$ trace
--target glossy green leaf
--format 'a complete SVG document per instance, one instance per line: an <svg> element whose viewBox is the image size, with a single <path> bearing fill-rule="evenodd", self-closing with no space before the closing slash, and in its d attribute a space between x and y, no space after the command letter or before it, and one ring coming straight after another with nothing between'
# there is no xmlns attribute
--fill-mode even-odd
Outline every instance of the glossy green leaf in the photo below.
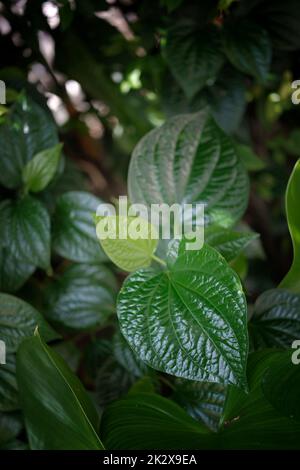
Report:
<svg viewBox="0 0 300 470"><path fill-rule="evenodd" d="M111 216L101 218L97 225L97 235L103 250L106 254L117 266L126 271L131 272L143 267L149 267L153 259L153 255L158 244L158 237L157 232L154 227L141 217ZM151 233L154 229L155 233ZM137 235L139 238L135 238Z"/></svg>
<svg viewBox="0 0 300 470"><path fill-rule="evenodd" d="M225 403L226 397L226 387L220 384L215 383L187 381L180 379L176 382L175 392L172 398L184 408L190 416L199 421L200 421L213 431L218 431L221 417Z"/></svg>
<svg viewBox="0 0 300 470"><path fill-rule="evenodd" d="M228 262L236 258L246 247L250 243L258 237L258 234L251 232L237 232L225 229L221 227L211 226L205 229L205 242L216 249Z"/></svg>
<svg viewBox="0 0 300 470"><path fill-rule="evenodd" d="M17 358L17 377L20 393L20 399L24 415L27 432L31 449L40 450L101 450L103 446L97 433L99 419L96 411L82 385L63 360L41 340L37 333L34 337L24 340L18 351Z"/></svg>
<svg viewBox="0 0 300 470"><path fill-rule="evenodd" d="M46 292L46 313L48 319L72 328L87 328L97 324L103 324L108 317L115 310L116 285L116 281L111 271L103 265L90 265L80 264L68 267L62 275L50 285Z"/></svg>
<svg viewBox="0 0 300 470"><path fill-rule="evenodd" d="M0 219L3 229L3 239L2 244L10 253L14 257L22 263L26 263L46 269L50 267L50 220L48 212L42 203L30 196L26 196L16 201L8 200L3 201L0 205Z"/></svg>
<svg viewBox="0 0 300 470"><path fill-rule="evenodd" d="M299 398L300 390L300 369L299 364L294 364L292 361L293 350L289 350L282 354L266 371L263 378L262 385L263 391L266 397L278 412L289 418L294 418L300 422L300 402Z"/></svg>
<svg viewBox="0 0 300 470"><path fill-rule="evenodd" d="M20 408L19 403L18 394L18 390L16 378L16 362L14 354L6 354L6 364L1 364L0 367L0 411L12 411L16 410Z"/></svg>
<svg viewBox="0 0 300 470"><path fill-rule="evenodd" d="M197 30L195 23L185 20L180 23L174 25L168 30L166 44L163 53L172 73L184 91L188 98L193 98L195 94L209 82L214 82L224 62L224 56L221 50L219 31L216 27L210 26L201 30Z"/></svg>
<svg viewBox="0 0 300 470"><path fill-rule="evenodd" d="M263 293L256 301L249 325L250 338L253 346L256 349L268 347L290 348L294 340L300 338L300 295L294 294L282 289L272 289Z"/></svg>
<svg viewBox="0 0 300 470"><path fill-rule="evenodd" d="M268 75L271 62L272 49L270 39L268 33L258 25L249 21L240 21L230 24L225 28L223 40L224 50L229 60L236 68L242 72L255 77L258 81L262 82L266 81Z"/></svg>
<svg viewBox="0 0 300 470"><path fill-rule="evenodd" d="M80 191L71 191L64 194L58 198L53 221L53 247L56 253L65 258L75 261L87 263L91 262L102 261L106 258L97 240L93 217L101 200L89 193Z"/></svg>
<svg viewBox="0 0 300 470"><path fill-rule="evenodd" d="M248 372L249 393L247 394L234 387L230 387L223 418L223 428L220 435L221 443L222 447L228 449L299 449L300 435L300 423L294 419L287 418L274 408L264 394L262 384L266 372L272 367L280 362L283 352L274 352L270 350L267 350L249 355ZM290 383L282 381L282 386L284 382L287 387Z"/></svg>
<svg viewBox="0 0 300 470"><path fill-rule="evenodd" d="M127 342L121 334L116 334L113 341L113 352L116 359L119 364L126 370L135 377L141 377L145 374L149 373L149 369L146 364L141 361L138 356L130 347Z"/></svg>
<svg viewBox="0 0 300 470"><path fill-rule="evenodd" d="M300 193L300 160L298 160L290 177L286 192L286 210L287 218L290 234L292 239L294 255L292 265L289 271L281 283L280 287L288 289L298 293L300 293L300 213L299 209Z"/></svg>
<svg viewBox="0 0 300 470"><path fill-rule="evenodd" d="M248 197L248 178L245 170L239 160L229 139L216 125L213 120L204 110L196 114L178 116L169 120L162 126L148 133L139 143L133 153L130 165L128 180L130 201L147 204L200 203L205 204L205 215L207 223L215 223L226 227L231 226L242 216L247 205Z"/></svg>
<svg viewBox="0 0 300 470"><path fill-rule="evenodd" d="M61 153L62 144L59 144L49 149L44 150L36 154L25 166L22 173L23 177L23 181L25 185L26 189L32 192L39 192L43 190L50 182L53 178L56 172L58 166Z"/></svg>
<svg viewBox="0 0 300 470"><path fill-rule="evenodd" d="M7 247L5 248L0 249L0 291L5 292L14 292L18 290L27 280L31 276L35 270L35 266L23 260L18 260L10 251Z"/></svg>
<svg viewBox="0 0 300 470"><path fill-rule="evenodd" d="M7 352L15 352L24 338L32 335L36 327L38 326L44 339L48 341L55 339L58 337L54 331L47 323L41 314L30 305L24 301L18 298L8 294L0 293L0 339L5 342Z"/></svg>
<svg viewBox="0 0 300 470"><path fill-rule="evenodd" d="M4 413L0 412L0 445L17 437L21 430L22 430L23 426L22 420L19 414L14 412L8 413Z"/></svg>
<svg viewBox="0 0 300 470"><path fill-rule="evenodd" d="M55 125L51 115L46 113L41 107L29 98L23 96L17 102L13 104L3 123L0 126L1 153L0 164L0 183L4 186L10 188L22 187L22 172L25 165L39 152L48 148L52 147L58 143L58 139Z"/></svg>
<svg viewBox="0 0 300 470"><path fill-rule="evenodd" d="M211 448L216 439L212 435L208 429L192 418L181 408L174 402L158 395L151 393L141 393L139 394L130 394L125 398L114 403L107 408L104 413L101 420L101 434L106 448L111 449L125 449L129 450L146 449L204 449Z"/></svg>
<svg viewBox="0 0 300 470"><path fill-rule="evenodd" d="M123 334L136 354L146 363L155 369L180 377L195 380L237 384L246 387L245 371L248 348L246 302L239 279L219 254L211 247L205 245L201 250L182 250L177 259L166 271L156 271L152 269L140 270L127 278L119 294L117 309L121 330Z"/></svg>

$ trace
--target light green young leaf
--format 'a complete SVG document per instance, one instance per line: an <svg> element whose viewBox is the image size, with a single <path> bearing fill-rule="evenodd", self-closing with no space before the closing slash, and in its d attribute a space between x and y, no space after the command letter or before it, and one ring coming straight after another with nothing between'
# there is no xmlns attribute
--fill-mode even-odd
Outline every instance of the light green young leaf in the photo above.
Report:
<svg viewBox="0 0 300 470"><path fill-rule="evenodd" d="M35 155L25 166L22 173L23 177L23 181L25 185L26 189L32 192L40 192L50 183L54 176L56 172L61 154L62 144L59 144L49 149L44 150Z"/></svg>
<svg viewBox="0 0 300 470"><path fill-rule="evenodd" d="M289 180L286 192L286 210L287 218L290 234L292 239L294 255L292 265L289 271L280 284L280 288L285 288L300 294L300 212L299 208L300 198L300 160L298 160L294 168Z"/></svg>
<svg viewBox="0 0 300 470"><path fill-rule="evenodd" d="M45 344L36 332L35 336L23 341L17 353L17 379L20 392L20 399L31 449L36 450L100 450L104 448L97 432L99 424L99 418L92 402L80 382L60 356Z"/></svg>
<svg viewBox="0 0 300 470"><path fill-rule="evenodd" d="M245 369L248 350L247 319L247 307L241 284L236 274L216 250L205 244L201 250L187 251L180 251L177 259L166 271L156 271L150 268L138 271L127 278L119 294L117 309L121 330L131 347L141 360L155 369L180 377L193 380L236 384L242 387L246 387Z"/></svg>
<svg viewBox="0 0 300 470"><path fill-rule="evenodd" d="M131 272L143 267L148 267L155 258L154 253L158 244L158 237L156 229L144 219L140 217L118 216L107 216L102 218L97 222L96 231L102 247L104 251L107 255L117 266L126 271ZM137 235L141 238L134 239Z"/></svg>

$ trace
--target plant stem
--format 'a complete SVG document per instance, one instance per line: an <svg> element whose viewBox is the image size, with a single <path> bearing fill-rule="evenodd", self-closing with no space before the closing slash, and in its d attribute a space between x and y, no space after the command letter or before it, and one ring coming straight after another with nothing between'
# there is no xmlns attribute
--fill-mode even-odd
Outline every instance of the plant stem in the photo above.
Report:
<svg viewBox="0 0 300 470"><path fill-rule="evenodd" d="M151 258L155 261L162 265L162 266L166 267L167 265L165 261L164 261L160 258L153 254L152 254Z"/></svg>

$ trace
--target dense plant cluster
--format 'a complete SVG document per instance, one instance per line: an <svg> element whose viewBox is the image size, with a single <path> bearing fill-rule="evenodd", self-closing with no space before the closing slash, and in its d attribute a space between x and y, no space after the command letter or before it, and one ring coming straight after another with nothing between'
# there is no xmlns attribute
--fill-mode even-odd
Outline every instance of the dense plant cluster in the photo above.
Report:
<svg viewBox="0 0 300 470"><path fill-rule="evenodd" d="M293 80L299 79L300 13L296 0L201 1L177 0L95 2L91 0L74 2L0 1L0 22L2 48L0 78L6 86L6 102L0 106L0 339L6 347L6 364L0 364L0 449L232 449L300 448L300 212L299 107L291 101ZM185 250L186 240L97 240L97 209L101 201L113 202L118 210L117 196L127 194L131 203L156 204L202 203L205 207L205 245L199 250Z"/></svg>

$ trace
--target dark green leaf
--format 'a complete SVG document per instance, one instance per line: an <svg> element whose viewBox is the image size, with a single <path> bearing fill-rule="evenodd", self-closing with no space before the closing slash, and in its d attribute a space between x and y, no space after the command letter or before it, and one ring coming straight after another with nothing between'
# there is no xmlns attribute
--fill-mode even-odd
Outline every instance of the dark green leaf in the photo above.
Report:
<svg viewBox="0 0 300 470"><path fill-rule="evenodd" d="M249 146L242 144L235 144L235 149L241 160L244 164L248 171L258 171L263 169L266 167L266 163L254 153L250 146Z"/></svg>
<svg viewBox="0 0 300 470"><path fill-rule="evenodd" d="M19 260L16 258L14 256L7 247L0 249L0 291L9 292L14 292L18 290L34 272L35 266L23 260Z"/></svg>
<svg viewBox="0 0 300 470"><path fill-rule="evenodd" d="M204 111L195 114L183 115L172 118L163 125L147 134L140 142L134 150L130 165L128 180L130 201L147 204L199 203L205 203L205 214L207 223L215 223L227 227L233 225L243 214L247 205L248 197L248 177L236 154L228 137L217 127L212 118Z"/></svg>
<svg viewBox="0 0 300 470"><path fill-rule="evenodd" d="M273 289L265 292L258 298L255 304L253 313L249 325L250 337L254 348L257 349L267 347L277 347L290 348L294 340L300 338L300 295L293 294L281 289Z"/></svg>
<svg viewBox="0 0 300 470"><path fill-rule="evenodd" d="M96 212L98 206L101 202L101 200L89 193L78 191L71 191L64 194L58 198L53 222L53 248L61 256L74 261L83 262L89 262L102 261L106 259L97 239L95 227L92 214Z"/></svg>
<svg viewBox="0 0 300 470"><path fill-rule="evenodd" d="M125 449L129 450L144 449L204 449L211 448L213 444L216 440L209 430L189 416L185 411L172 401L152 393L129 394L125 399L118 401L108 407L103 414L101 422L101 434L106 447L109 449Z"/></svg>
<svg viewBox="0 0 300 470"><path fill-rule="evenodd" d="M16 379L16 364L15 355L11 354L6 354L6 364L0 364L0 411L13 411L19 409L18 390Z"/></svg>
<svg viewBox="0 0 300 470"><path fill-rule="evenodd" d="M26 263L46 269L50 266L50 219L47 211L43 205L37 200L30 196L26 196L16 201L6 200L1 203L0 208L0 220L3 227L3 246L9 250L10 254L22 263Z"/></svg>
<svg viewBox="0 0 300 470"><path fill-rule="evenodd" d="M30 99L26 97L21 97L11 108L4 123L0 125L1 154L0 163L0 183L4 186L10 188L16 188L22 185L22 172L25 165L39 152L57 144L58 140L55 125L50 116L38 105Z"/></svg>
<svg viewBox="0 0 300 470"><path fill-rule="evenodd" d="M191 98L209 82L214 82L223 64L224 58L221 48L220 41L219 32L216 27L210 26L201 30L197 30L194 24L187 20L185 20L168 29L167 40L164 50L164 56L174 76L184 91L187 97Z"/></svg>
<svg viewBox="0 0 300 470"><path fill-rule="evenodd" d="M245 388L245 369L248 349L246 303L239 279L219 254L211 247L206 245L200 250L180 251L177 259L167 271L140 270L127 278L119 294L117 309L121 330L131 347L142 360L153 368L180 377L195 380L238 384Z"/></svg>
<svg viewBox="0 0 300 470"><path fill-rule="evenodd" d="M19 434L23 427L22 419L18 413L4 413L0 412L0 445L14 438Z"/></svg>
<svg viewBox="0 0 300 470"><path fill-rule="evenodd" d="M41 339L37 333L34 337L24 340L18 351L17 358L17 376L20 393L20 399L25 418L25 422L31 449L42 450L101 450L103 446L97 433L99 419L96 411L81 383L68 367L61 357L52 351Z"/></svg>
<svg viewBox="0 0 300 470"><path fill-rule="evenodd" d="M47 311L47 317L51 320L56 321L72 328L87 328L97 324L103 324L108 317L115 309L115 295L116 281L111 271L106 267L102 265L88 265L80 264L68 267L65 271L56 281L51 284L46 293Z"/></svg>
<svg viewBox="0 0 300 470"><path fill-rule="evenodd" d="M267 78L271 62L272 49L270 39L267 32L262 28L256 24L248 21L242 21L238 21L228 25L224 32L223 42L224 46L224 50L229 60L238 70L254 77L260 82L264 82Z"/></svg>
<svg viewBox="0 0 300 470"><path fill-rule="evenodd" d="M249 243L257 238L259 234L248 232L237 232L225 229L221 227L214 226L210 226L205 229L205 242L214 248L229 262L236 258L246 247Z"/></svg>
<svg viewBox="0 0 300 470"><path fill-rule="evenodd" d="M44 339L49 341L57 338L57 335L51 327L47 323L40 313L37 311L30 305L24 301L18 298L8 294L0 293L0 339L4 341L8 352L16 352L17 348L24 338L32 335L36 327L38 326Z"/></svg>

